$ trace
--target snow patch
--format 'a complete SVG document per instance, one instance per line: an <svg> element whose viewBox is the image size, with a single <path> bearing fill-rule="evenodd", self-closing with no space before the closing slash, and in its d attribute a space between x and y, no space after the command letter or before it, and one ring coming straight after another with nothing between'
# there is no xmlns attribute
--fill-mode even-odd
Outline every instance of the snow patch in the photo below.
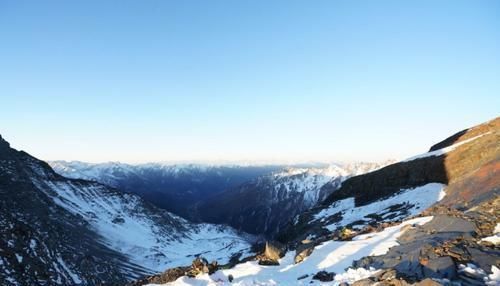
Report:
<svg viewBox="0 0 500 286"><path fill-rule="evenodd" d="M491 266L491 270L492 274L488 275L484 270L480 268L476 265L471 263L467 263L466 265L462 264L459 265L459 272L465 272L473 276L477 277L482 278L485 284L485 285L492 286L496 286L500 285L500 270L494 265Z"/></svg>
<svg viewBox="0 0 500 286"><path fill-rule="evenodd" d="M500 223L497 223L497 224L494 230L494 235L481 239L481 241L484 241L492 243L495 245L499 245L500 243Z"/></svg>
<svg viewBox="0 0 500 286"><path fill-rule="evenodd" d="M342 219L338 222L328 225L327 228L331 231L354 222L364 220L367 215L376 213L380 215L387 221L396 221L404 218L403 215L394 217L390 219L384 217L394 213L389 211L389 207L400 204L408 204L409 208L409 213L404 216L416 215L433 204L442 199L445 195L444 189L445 185L437 183L430 183L425 185L411 189L404 189L399 193L389 198L380 200L364 206L356 207L354 198L349 198L335 202L334 204L315 215L315 220L323 220L338 213L342 213Z"/></svg>

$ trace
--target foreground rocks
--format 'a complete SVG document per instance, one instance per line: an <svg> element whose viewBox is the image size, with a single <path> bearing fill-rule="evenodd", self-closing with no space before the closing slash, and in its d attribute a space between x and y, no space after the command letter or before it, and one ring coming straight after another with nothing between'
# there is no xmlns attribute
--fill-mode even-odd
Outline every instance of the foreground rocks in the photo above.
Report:
<svg viewBox="0 0 500 286"><path fill-rule="evenodd" d="M140 286L148 284L162 284L174 281L183 276L195 277L200 274L212 274L219 269L219 264L215 261L209 263L205 258L199 257L192 261L192 266L186 267L178 267L169 269L162 273L157 275L150 276L140 280L127 284L127 286Z"/></svg>
<svg viewBox="0 0 500 286"><path fill-rule="evenodd" d="M407 230L399 239L400 245L391 248L387 254L376 257L366 257L355 263L355 267L373 267L379 269L394 269L399 277L411 284L428 278L443 279L459 282L465 285L476 285L474 281L483 283L482 278L472 277L460 270L460 265L467 263L478 266L481 271L491 272L491 267L500 265L500 249L479 243L480 239L478 227L482 223L477 214L471 217L455 213L443 214L442 209L440 214L436 215L432 221L424 225Z"/></svg>
<svg viewBox="0 0 500 286"><path fill-rule="evenodd" d="M335 273L333 272L321 271L317 273L312 277L312 279L321 281L322 282L326 282L333 281L335 276Z"/></svg>
<svg viewBox="0 0 500 286"><path fill-rule="evenodd" d="M283 257L285 254L287 249L286 246L278 242L275 242L267 241L265 245L265 248L263 253L257 256L257 260L258 260L260 265L279 265L279 259Z"/></svg>

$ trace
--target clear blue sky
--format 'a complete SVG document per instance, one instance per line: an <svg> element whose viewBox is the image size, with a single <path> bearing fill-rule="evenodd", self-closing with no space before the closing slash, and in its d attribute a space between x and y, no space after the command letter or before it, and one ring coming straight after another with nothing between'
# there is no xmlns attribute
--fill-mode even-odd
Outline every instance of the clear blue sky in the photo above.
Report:
<svg viewBox="0 0 500 286"><path fill-rule="evenodd" d="M433 144L454 132L500 115L500 1L235 1L38 1L0 0L0 133L16 147L48 160L58 159L91 161L237 160L376 160L407 157L425 151Z"/></svg>

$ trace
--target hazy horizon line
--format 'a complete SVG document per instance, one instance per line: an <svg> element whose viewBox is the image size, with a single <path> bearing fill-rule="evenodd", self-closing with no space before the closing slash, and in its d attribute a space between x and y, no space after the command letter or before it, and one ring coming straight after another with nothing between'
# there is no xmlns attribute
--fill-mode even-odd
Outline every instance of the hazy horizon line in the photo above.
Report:
<svg viewBox="0 0 500 286"><path fill-rule="evenodd" d="M391 162L396 162L399 160L392 158L381 160L169 160L147 161L122 161L118 160L104 161L94 161L72 160L56 159L58 160L46 160L47 162L54 163L62 162L67 163L79 163L95 165L114 164L138 165L159 164L157 165L174 166L176 165L181 166L195 165L206 166L271 166L275 165L292 166L303 165L318 166L343 165L359 163L372 163L377 164Z"/></svg>

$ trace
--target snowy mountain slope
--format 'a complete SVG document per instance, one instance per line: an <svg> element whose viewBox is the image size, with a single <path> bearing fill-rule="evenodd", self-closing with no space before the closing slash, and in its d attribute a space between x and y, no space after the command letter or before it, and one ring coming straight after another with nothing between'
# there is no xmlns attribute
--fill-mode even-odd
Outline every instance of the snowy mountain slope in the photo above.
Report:
<svg viewBox="0 0 500 286"><path fill-rule="evenodd" d="M35 285L47 281L52 285L94 285L104 283L121 283L148 273L154 273L170 267L188 263L201 252L206 257L224 263L234 254L248 252L252 237L237 232L227 227L191 223L145 202L137 196L125 193L98 183L77 179L68 179L57 174L44 162L32 157L27 153L10 148L9 144L0 137L0 285Z"/></svg>
<svg viewBox="0 0 500 286"><path fill-rule="evenodd" d="M362 278L358 285L428 285L436 282L454 285L500 285L499 264L500 251L496 245L500 213L500 118L460 132L433 146L427 154L393 164L375 171L348 179L320 205L303 213L278 238L290 249L276 266L264 266L255 261L238 264L233 269L219 271L210 276L205 274L194 278L182 277L168 285L336 285L344 282L351 283ZM302 251L314 246L311 254L295 263L293 248ZM312 275L321 270L332 271L337 274L323 273L327 281L311 280ZM421 216L407 221L410 216ZM235 280L229 284L230 276Z"/></svg>
<svg viewBox="0 0 500 286"><path fill-rule="evenodd" d="M328 166L314 167L252 166L172 165L158 163L153 163L134 165L113 162L100 164L92 164L80 162L53 161L49 163L59 173L68 177L90 179L116 187L124 191L132 192L167 210L196 221L229 224L238 229L257 234L276 234L292 217L322 201L348 177L377 169L389 163L367 163L333 164ZM228 208L236 207L244 201L246 206L235 214L226 212ZM271 210L277 207L285 212L277 216ZM331 187L322 189L327 184Z"/></svg>
<svg viewBox="0 0 500 286"><path fill-rule="evenodd" d="M142 266L152 272L158 272L172 266L189 263L198 252L198 248L200 244L204 246L204 257L226 263L232 255L248 249L250 242L229 228L203 224L192 224L181 218L167 213L146 204L137 196L130 194L121 194L102 185L96 184L84 187L70 182L56 182L34 179L33 184L49 196L58 205L70 212L83 218L102 238L102 242L109 248L126 255L132 263Z"/></svg>
<svg viewBox="0 0 500 286"><path fill-rule="evenodd" d="M429 152L360 176L349 178L319 206L305 212L286 230L279 235L280 240L294 245L305 239L322 239L340 231L345 227L359 230L371 226L376 228L385 222L397 221L424 211L428 215L437 215L438 220L434 219L431 223L432 227L424 232L413 233L407 240L405 245L379 258L369 258L359 266L372 267L394 268L401 276L418 281L427 277L463 280L456 265L463 260L474 261L487 273L491 273L491 266L499 263L500 252L490 246L480 243L482 238L491 237L492 231L500 216L500 133L500 117L496 119L458 133L433 146ZM433 273L426 270L431 266L420 263L428 260L432 261ZM440 253L441 258L437 260L436 253ZM455 253L447 252L454 247Z"/></svg>
<svg viewBox="0 0 500 286"><path fill-rule="evenodd" d="M496 170L495 166L500 150L498 146L498 133L500 118L477 127L472 128L465 132L461 132L462 136L452 140L446 139L447 145L439 143L440 149L433 149L428 153L399 162L360 176L355 176L344 181L340 188L331 187L327 185L323 188L334 189L322 205L305 212L301 216L289 229L290 233L282 232L283 237L287 240L296 235L299 240L307 233L321 233L326 226L343 219L343 214L329 212L329 216L316 220L319 213L324 214L327 209L335 209L335 205L345 202L349 202L349 207L357 208L378 201L383 201L400 193L404 190L419 188L431 183L448 185L445 189L447 195L442 201L452 204L471 199L478 200L490 198L500 183L494 176L482 176L486 182L475 182L479 188L474 189L475 193L482 192L488 195L471 198L470 193L463 193L472 186L461 185L468 176L478 177L474 175L477 170L484 168L486 173ZM381 219L381 210L363 219L367 222ZM417 193L416 200L410 198L407 206L412 206L421 193ZM393 212L404 206L395 203L392 207Z"/></svg>
<svg viewBox="0 0 500 286"><path fill-rule="evenodd" d="M210 165L186 164L147 163L134 165L116 162L94 164L75 161L70 162L62 161L53 161L48 163L60 174L67 177L91 180L109 185L125 192L137 194L146 200L160 207L190 220L197 220L192 210L195 205L214 195L265 174L281 169L283 167L270 165L262 166Z"/></svg>
<svg viewBox="0 0 500 286"><path fill-rule="evenodd" d="M205 221L217 223L225 223L250 233L272 235L278 233L295 216L319 203L339 187L343 181L353 175L358 174L380 168L384 163L379 164L373 163L359 163L348 165L330 165L325 167L299 168L291 167L259 177L236 188L223 192L198 206L197 211ZM323 187L328 184L328 188Z"/></svg>

